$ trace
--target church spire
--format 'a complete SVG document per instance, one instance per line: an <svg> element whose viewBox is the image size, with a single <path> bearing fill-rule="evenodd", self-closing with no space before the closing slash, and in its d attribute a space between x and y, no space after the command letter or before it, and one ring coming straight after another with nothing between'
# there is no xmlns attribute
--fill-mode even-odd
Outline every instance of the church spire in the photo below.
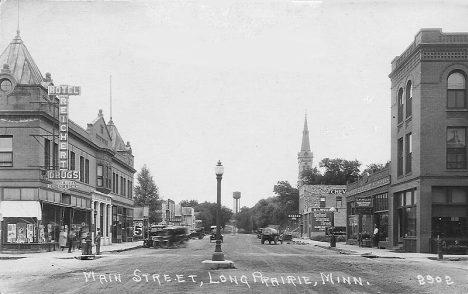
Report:
<svg viewBox="0 0 468 294"><path fill-rule="evenodd" d="M303 133L301 149L301 151L310 151L310 147L309 134L307 122L307 114L306 112L305 117Z"/></svg>
<svg viewBox="0 0 468 294"><path fill-rule="evenodd" d="M307 114L306 112L305 116L302 140L301 150L298 154L298 159L299 177L298 186L302 185L301 175L303 171L308 169L312 169L313 159L313 153L312 153L310 148L309 133L307 122Z"/></svg>

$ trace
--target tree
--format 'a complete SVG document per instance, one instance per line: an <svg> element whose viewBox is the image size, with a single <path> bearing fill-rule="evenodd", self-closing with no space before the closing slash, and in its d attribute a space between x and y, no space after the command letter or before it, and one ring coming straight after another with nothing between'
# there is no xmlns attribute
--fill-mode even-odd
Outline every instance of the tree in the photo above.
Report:
<svg viewBox="0 0 468 294"><path fill-rule="evenodd" d="M194 209L195 212L199 212L198 219L202 221L205 231L209 231L211 226L216 224L217 207L217 203L213 203L204 201L206 202L197 205ZM221 207L220 222L220 227L223 228L229 223L233 216L232 210L224 206Z"/></svg>
<svg viewBox="0 0 468 294"><path fill-rule="evenodd" d="M252 232L253 229L252 226L251 209L245 206L240 209L240 210L235 216L236 221L236 225L238 229L242 229L246 231L247 232Z"/></svg>
<svg viewBox="0 0 468 294"><path fill-rule="evenodd" d="M199 204L197 200L191 199L193 200L184 200L180 201L180 205L183 207L190 207L194 208L198 206Z"/></svg>
<svg viewBox="0 0 468 294"><path fill-rule="evenodd" d="M366 173L371 174L375 172L384 168L388 167L389 163L389 161L387 161L386 164L378 163L373 163L366 166L366 167L361 174L362 175Z"/></svg>
<svg viewBox="0 0 468 294"><path fill-rule="evenodd" d="M326 170L323 176L323 184L328 185L344 185L348 182L354 182L359 174L359 168L361 164L358 160L350 161L339 158L335 159L323 158L319 164L320 167L324 167Z"/></svg>
<svg viewBox="0 0 468 294"><path fill-rule="evenodd" d="M323 181L323 176L317 168L317 167L312 168L314 169L306 169L300 174L301 179L305 185L317 185L322 183Z"/></svg>
<svg viewBox="0 0 468 294"><path fill-rule="evenodd" d="M154 181L149 169L144 165L141 170L137 175L137 184L134 188L134 200L135 206L149 206L149 223L157 223L161 222L161 213L160 215L161 204L159 198L159 190Z"/></svg>
<svg viewBox="0 0 468 294"><path fill-rule="evenodd" d="M292 211L297 212L299 208L299 192L297 188L293 188L288 181L278 181L277 185L274 186L273 192L277 194L278 195L278 199L283 208L287 211Z"/></svg>

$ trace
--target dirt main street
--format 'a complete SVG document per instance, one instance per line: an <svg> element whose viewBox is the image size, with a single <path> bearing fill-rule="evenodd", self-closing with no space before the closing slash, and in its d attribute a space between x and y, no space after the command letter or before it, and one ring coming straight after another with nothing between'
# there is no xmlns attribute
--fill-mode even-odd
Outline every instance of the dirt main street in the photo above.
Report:
<svg viewBox="0 0 468 294"><path fill-rule="evenodd" d="M85 261L64 258L38 259L29 258L16 260L2 260L0 272L0 293L195 293L392 293L468 293L468 272L462 262L438 262L429 259L425 260L374 258L365 258L358 255L346 254L314 246L295 244L262 245L255 235L227 235L222 246L226 259L234 261L235 269L208 270L203 268L202 260L211 259L215 244L209 242L209 238L190 240L188 248L168 249L147 249L143 248L125 252L105 255L101 259Z"/></svg>

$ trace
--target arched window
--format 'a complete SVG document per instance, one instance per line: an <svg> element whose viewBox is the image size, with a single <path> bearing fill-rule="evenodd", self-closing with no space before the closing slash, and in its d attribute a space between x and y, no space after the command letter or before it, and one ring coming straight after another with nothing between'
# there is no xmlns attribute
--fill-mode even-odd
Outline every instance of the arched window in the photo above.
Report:
<svg viewBox="0 0 468 294"><path fill-rule="evenodd" d="M455 73L450 74L448 78L447 89L447 108L452 109L466 108L466 81L465 77L462 73L458 72L453 72Z"/></svg>
<svg viewBox="0 0 468 294"><path fill-rule="evenodd" d="M398 93L398 124L402 122L403 120L403 107L404 103L403 98L403 90L401 87Z"/></svg>
<svg viewBox="0 0 468 294"><path fill-rule="evenodd" d="M412 98L413 94L412 87L412 82L410 81L408 81L406 88L406 118L409 118L412 114Z"/></svg>

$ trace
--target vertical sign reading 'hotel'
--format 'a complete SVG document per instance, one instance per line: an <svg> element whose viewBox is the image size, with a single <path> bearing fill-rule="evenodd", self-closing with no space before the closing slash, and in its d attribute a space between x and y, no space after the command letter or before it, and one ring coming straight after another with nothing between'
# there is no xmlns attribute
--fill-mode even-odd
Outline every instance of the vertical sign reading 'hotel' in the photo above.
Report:
<svg viewBox="0 0 468 294"><path fill-rule="evenodd" d="M68 170L68 101L69 95L81 95L81 87L73 86L62 85L60 86L48 86L48 95L59 95L59 170Z"/></svg>
<svg viewBox="0 0 468 294"><path fill-rule="evenodd" d="M48 95L58 95L59 101L59 157L59 172L48 171L48 176L49 180L59 181L56 184L50 185L52 187L69 189L67 188L76 187L74 180L79 179L79 172L75 171L68 171L68 165L69 158L68 151L68 101L69 95L81 95L81 87L62 85L60 86L48 86Z"/></svg>

